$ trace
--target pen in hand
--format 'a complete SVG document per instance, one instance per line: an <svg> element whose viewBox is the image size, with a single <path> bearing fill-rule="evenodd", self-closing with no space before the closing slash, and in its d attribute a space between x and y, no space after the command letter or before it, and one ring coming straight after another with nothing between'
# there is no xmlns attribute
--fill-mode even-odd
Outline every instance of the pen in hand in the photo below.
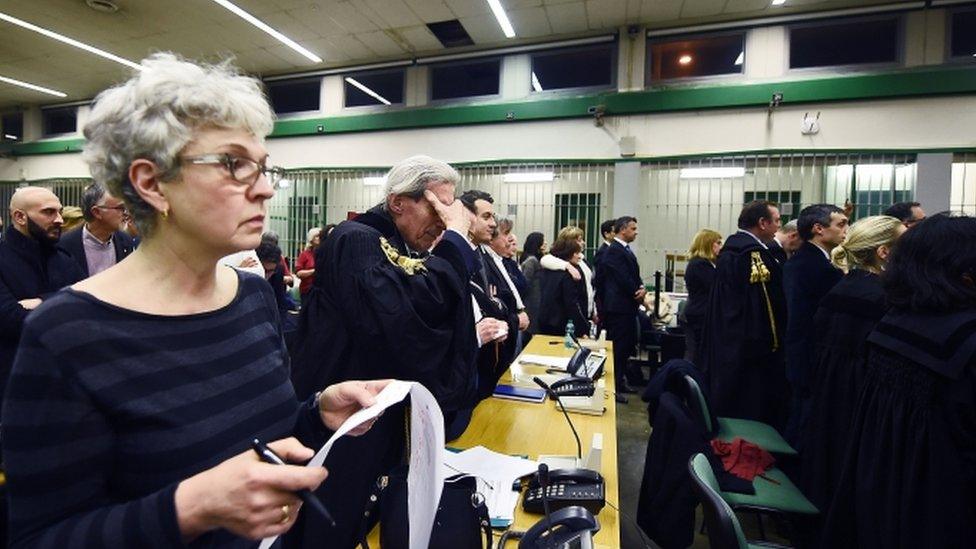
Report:
<svg viewBox="0 0 976 549"><path fill-rule="evenodd" d="M314 509L333 527L336 525L335 521L327 509L315 495L307 489L302 489L295 492L298 497L305 503ZM258 439L252 440L252 447L262 461L270 464L279 465L287 465L285 461Z"/></svg>

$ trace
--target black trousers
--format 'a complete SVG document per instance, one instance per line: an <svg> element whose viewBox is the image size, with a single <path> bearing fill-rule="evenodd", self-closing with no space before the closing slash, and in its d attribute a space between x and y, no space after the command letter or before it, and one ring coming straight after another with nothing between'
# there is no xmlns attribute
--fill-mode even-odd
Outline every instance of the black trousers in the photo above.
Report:
<svg viewBox="0 0 976 549"><path fill-rule="evenodd" d="M638 339L635 318L636 313L631 314L605 313L602 317L603 327L607 330L608 338L614 343L613 348L615 382L619 385L624 381L629 358L632 354Z"/></svg>

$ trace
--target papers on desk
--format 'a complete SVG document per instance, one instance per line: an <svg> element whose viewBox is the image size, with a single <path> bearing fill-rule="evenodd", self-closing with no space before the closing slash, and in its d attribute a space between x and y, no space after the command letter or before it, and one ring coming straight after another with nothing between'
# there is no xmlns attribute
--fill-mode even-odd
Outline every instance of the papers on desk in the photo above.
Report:
<svg viewBox="0 0 976 549"><path fill-rule="evenodd" d="M315 455L307 466L321 467L335 442L354 428L377 417L387 408L402 401L409 393L411 397L411 446L409 470L407 481L408 498L409 549L427 549L445 478L443 460L437 459L444 451L444 423L442 413L435 399L427 389L419 383L394 380L377 395L374 405L359 411L349 417ZM263 539L259 549L268 549L278 537ZM331 474L343 474L334 470Z"/></svg>
<svg viewBox="0 0 976 549"><path fill-rule="evenodd" d="M537 472L538 462L519 457L497 453L482 446L477 446L459 453L444 451L444 461L448 475L459 474L466 474L476 478L479 492L484 496L493 527L503 527L512 523L520 492L512 490L512 485L518 478Z"/></svg>
<svg viewBox="0 0 976 549"><path fill-rule="evenodd" d="M521 354L515 361L521 364L526 365L540 366L550 369L566 370L571 356L565 356L561 357L555 356L528 354Z"/></svg>

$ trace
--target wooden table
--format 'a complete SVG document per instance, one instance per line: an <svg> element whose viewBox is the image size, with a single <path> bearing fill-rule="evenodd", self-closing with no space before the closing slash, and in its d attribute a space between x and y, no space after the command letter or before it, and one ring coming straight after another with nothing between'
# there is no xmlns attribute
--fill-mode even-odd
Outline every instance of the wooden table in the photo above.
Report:
<svg viewBox="0 0 976 549"><path fill-rule="evenodd" d="M515 455L527 455L533 459L540 455L575 455L577 449L574 437L558 406L550 398L541 404L525 403L491 397L481 402L474 411L471 423L460 438L448 444L453 447L465 449L480 445L496 452ZM569 413L579 434L585 456L595 433L603 433L602 474L605 480L606 504L597 517L601 527L594 540L596 547L607 549L620 547L618 500L617 447L612 347L608 341L607 358L604 366L605 400L606 412L601 416ZM569 357L573 351L564 347L562 338L536 335L522 353ZM544 374L545 369L537 366L524 366L515 362L499 383L529 380L535 375ZM526 514L522 511L520 499L516 511L514 529L525 531L541 519L541 515ZM378 527L370 535L370 547L379 547ZM517 547L517 540L512 540L505 546L511 549ZM496 541L501 532L496 530Z"/></svg>

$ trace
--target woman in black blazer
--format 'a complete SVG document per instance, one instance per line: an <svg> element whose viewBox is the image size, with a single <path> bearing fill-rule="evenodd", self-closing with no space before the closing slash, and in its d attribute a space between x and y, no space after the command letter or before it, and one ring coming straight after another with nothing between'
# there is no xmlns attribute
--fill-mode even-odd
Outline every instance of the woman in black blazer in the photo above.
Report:
<svg viewBox="0 0 976 549"><path fill-rule="evenodd" d="M722 246L722 238L719 232L709 229L702 229L694 237L689 253L691 258L686 268L684 277L688 295L687 303L683 314L686 348L685 359L697 365L698 350L701 340L705 314L708 304L710 291L714 280L716 268L715 263Z"/></svg>
<svg viewBox="0 0 976 549"><path fill-rule="evenodd" d="M541 298L539 314L539 333L558 336L565 334L567 323L571 320L574 325L574 333L577 338L589 334L589 325L585 313L588 306L586 289L584 280L576 280L565 270L553 270L541 269L538 275L541 289ZM574 240L557 240L550 250L550 254L575 266L579 264L582 256L581 244Z"/></svg>

